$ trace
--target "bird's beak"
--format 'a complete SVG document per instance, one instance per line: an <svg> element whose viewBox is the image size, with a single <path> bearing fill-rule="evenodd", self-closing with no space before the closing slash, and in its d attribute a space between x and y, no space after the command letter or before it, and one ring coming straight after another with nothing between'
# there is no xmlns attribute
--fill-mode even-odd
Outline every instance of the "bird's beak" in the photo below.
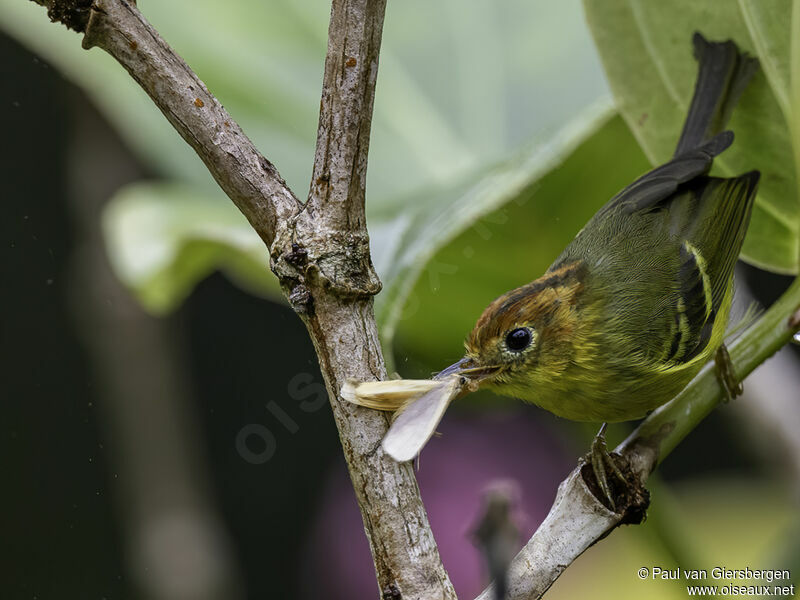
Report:
<svg viewBox="0 0 800 600"><path fill-rule="evenodd" d="M496 366L484 366L477 364L475 360L469 357L465 357L435 375L433 379L440 380L453 375L458 375L463 376L477 383L496 373L500 367Z"/></svg>

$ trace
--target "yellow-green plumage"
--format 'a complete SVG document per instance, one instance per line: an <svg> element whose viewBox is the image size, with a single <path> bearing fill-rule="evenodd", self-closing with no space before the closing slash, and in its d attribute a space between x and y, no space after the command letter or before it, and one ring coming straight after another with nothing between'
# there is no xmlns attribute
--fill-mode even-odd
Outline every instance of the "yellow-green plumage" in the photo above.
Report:
<svg viewBox="0 0 800 600"><path fill-rule="evenodd" d="M467 341L467 356L458 366L463 374L479 373L482 386L532 402L565 418L588 421L617 421L637 418L678 394L722 344L731 303L733 270L747 229L759 175L756 171L729 179L707 176L714 158L733 143L733 133L722 130L738 98L758 63L740 54L733 42L709 43L697 34L694 41L700 67L693 101L673 159L640 178L609 201L580 232L542 278L497 298L483 313Z"/></svg>

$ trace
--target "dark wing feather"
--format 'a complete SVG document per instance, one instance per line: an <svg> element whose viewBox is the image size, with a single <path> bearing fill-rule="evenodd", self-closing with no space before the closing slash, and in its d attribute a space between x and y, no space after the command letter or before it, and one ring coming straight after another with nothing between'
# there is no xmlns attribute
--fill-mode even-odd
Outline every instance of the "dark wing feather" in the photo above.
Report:
<svg viewBox="0 0 800 600"><path fill-rule="evenodd" d="M628 214L657 207L659 203L669 199L677 192L680 186L708 172L711 167L714 158L730 146L734 137L732 132L726 131L719 134L701 146L689 151L650 171L623 189L616 195L601 209L599 214L604 214L619 209Z"/></svg>

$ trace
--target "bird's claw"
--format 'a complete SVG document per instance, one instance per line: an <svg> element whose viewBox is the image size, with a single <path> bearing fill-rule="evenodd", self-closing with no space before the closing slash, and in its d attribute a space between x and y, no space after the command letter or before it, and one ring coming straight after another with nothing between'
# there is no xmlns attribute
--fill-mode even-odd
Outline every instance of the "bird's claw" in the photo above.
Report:
<svg viewBox="0 0 800 600"><path fill-rule="evenodd" d="M716 368L716 375L725 395L725 402L732 400L743 393L743 387L741 382L737 379L731 358L725 345L723 343L717 350L714 357Z"/></svg>
<svg viewBox="0 0 800 600"><path fill-rule="evenodd" d="M600 430L592 443L589 458L596 481L603 495L612 511L616 512L616 506L608 479L609 470L626 488L629 483L617 464L613 455L608 451L606 442L605 433L607 427L607 423L603 423Z"/></svg>

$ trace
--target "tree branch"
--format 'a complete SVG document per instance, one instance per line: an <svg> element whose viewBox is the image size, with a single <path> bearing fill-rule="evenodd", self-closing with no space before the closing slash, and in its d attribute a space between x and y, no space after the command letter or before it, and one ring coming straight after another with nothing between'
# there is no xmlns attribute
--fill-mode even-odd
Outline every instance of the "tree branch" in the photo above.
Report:
<svg viewBox="0 0 800 600"><path fill-rule="evenodd" d="M556 499L547 517L513 561L508 578L508 600L531 600L540 598L568 566L590 546L607 535L618 526L636 519L639 508L633 500L617 514L601 504L587 486L582 473L583 465L579 465L560 485ZM675 398L652 413L616 450L630 465L632 473L642 486L654 469L724 398L711 361L701 372L696 379ZM784 295L731 345L730 354L737 374L741 380L781 348L800 328L800 320L794 317L800 310L800 278L796 278ZM479 596L477 600L493 600L491 586Z"/></svg>
<svg viewBox="0 0 800 600"><path fill-rule="evenodd" d="M371 263L365 217L365 187L368 147L385 0L333 0L313 177L306 208L280 231L271 252L273 271L278 275L292 305L303 318L314 341L376 567L379 586L384 594L401 593L405 599L455 599L455 593L441 562L410 463L398 464L382 452L381 443L389 422L383 413L358 407L339 398L339 391L348 377L363 380L385 379L386 373L373 312L372 297L381 287Z"/></svg>
<svg viewBox="0 0 800 600"><path fill-rule="evenodd" d="M307 204L301 205L270 162L260 155L235 122L192 71L148 23L131 0L33 0L48 8L49 17L85 34L83 47L98 46L113 56L145 90L188 144L196 151L223 190L232 199L270 249L271 265L290 301L307 326L316 349L375 562L379 586L384 594L402 594L402 598L455 600L455 594L437 551L411 465L398 464L383 454L380 444L389 423L383 414L351 405L337 396L346 378L383 379L386 374L372 308L372 296L380 290L380 283L371 262L365 219L365 188L368 148L385 4L385 0L333 0L313 178Z"/></svg>

